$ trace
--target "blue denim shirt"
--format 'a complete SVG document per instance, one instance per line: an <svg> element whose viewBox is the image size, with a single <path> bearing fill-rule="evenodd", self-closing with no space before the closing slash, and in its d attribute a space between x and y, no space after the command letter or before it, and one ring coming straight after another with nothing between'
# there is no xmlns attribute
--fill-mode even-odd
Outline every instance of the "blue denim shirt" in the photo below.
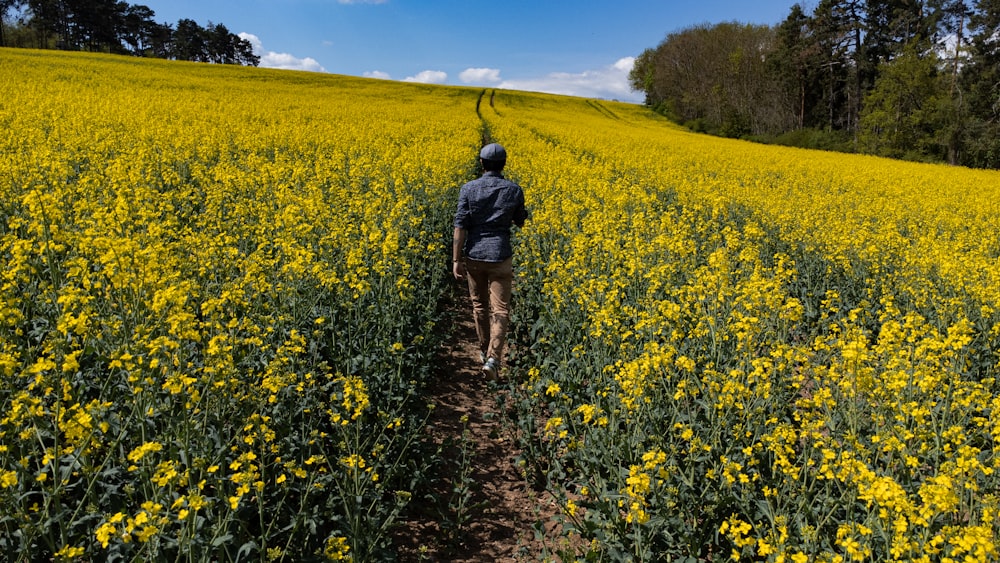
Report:
<svg viewBox="0 0 1000 563"><path fill-rule="evenodd" d="M460 190L457 209L454 220L454 226L467 230L464 252L469 259L490 262L500 262L512 256L511 233L511 225L523 226L528 216L522 189L515 183L504 178L499 172L487 171L479 178L463 185Z"/></svg>

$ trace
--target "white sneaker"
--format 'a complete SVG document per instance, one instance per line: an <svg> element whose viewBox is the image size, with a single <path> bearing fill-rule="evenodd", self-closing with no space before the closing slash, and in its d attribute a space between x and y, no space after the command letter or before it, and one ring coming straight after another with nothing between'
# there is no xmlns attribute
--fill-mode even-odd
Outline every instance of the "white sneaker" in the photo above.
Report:
<svg viewBox="0 0 1000 563"><path fill-rule="evenodd" d="M484 363L482 370L489 379L493 380L497 379L498 375L498 371L497 360L491 357L487 359Z"/></svg>

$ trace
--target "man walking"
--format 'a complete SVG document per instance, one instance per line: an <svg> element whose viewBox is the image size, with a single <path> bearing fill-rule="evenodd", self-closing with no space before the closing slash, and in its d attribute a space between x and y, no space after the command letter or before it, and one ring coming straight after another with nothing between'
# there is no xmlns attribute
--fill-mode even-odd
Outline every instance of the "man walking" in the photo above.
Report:
<svg viewBox="0 0 1000 563"><path fill-rule="evenodd" d="M480 159L484 172L482 176L461 186L454 222L453 257L453 275L458 281L467 278L484 374L491 379L496 379L503 356L509 322L509 312L513 278L511 232L512 225L522 226L528 217L521 186L501 176L508 156L500 144L493 143L481 148Z"/></svg>

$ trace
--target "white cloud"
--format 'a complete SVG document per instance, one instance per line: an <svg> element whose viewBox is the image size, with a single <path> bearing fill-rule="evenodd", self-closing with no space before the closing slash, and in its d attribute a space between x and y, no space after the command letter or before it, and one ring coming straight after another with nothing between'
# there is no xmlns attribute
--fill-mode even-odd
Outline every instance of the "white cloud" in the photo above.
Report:
<svg viewBox="0 0 1000 563"><path fill-rule="evenodd" d="M594 70L588 70L578 73L554 72L540 78L505 80L498 85L499 88L533 91L601 99L613 99L632 102L640 102L645 98L641 92L633 92L629 86L628 75L634 65L635 57L625 57L608 66Z"/></svg>
<svg viewBox="0 0 1000 563"><path fill-rule="evenodd" d="M409 82L415 82L429 84L442 84L446 82L448 75L444 71L424 70L413 76L405 78L404 81Z"/></svg>
<svg viewBox="0 0 1000 563"><path fill-rule="evenodd" d="M374 71L363 72L363 76L369 78L373 78L389 80L392 77L387 73L382 71L376 70Z"/></svg>
<svg viewBox="0 0 1000 563"><path fill-rule="evenodd" d="M287 53L277 53L273 51L265 51L261 40L255 35L247 33L239 33L239 37L251 43L255 55L260 57L260 67L290 70L301 70L317 72L327 72L320 63L311 57L299 58Z"/></svg>
<svg viewBox="0 0 1000 563"><path fill-rule="evenodd" d="M460 73L459 77L462 82L468 84L495 84L501 82L500 73L500 69L484 68L468 68Z"/></svg>

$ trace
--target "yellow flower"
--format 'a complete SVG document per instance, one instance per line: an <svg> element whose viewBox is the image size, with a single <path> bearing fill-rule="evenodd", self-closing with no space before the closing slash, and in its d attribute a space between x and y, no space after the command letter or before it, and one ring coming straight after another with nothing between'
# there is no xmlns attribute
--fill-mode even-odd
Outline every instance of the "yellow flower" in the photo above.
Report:
<svg viewBox="0 0 1000 563"><path fill-rule="evenodd" d="M66 545L55 553L55 558L58 560L70 561L83 556L85 552L84 548Z"/></svg>
<svg viewBox="0 0 1000 563"><path fill-rule="evenodd" d="M155 442L147 442L138 447L128 454L128 459L134 463L137 463L143 459L148 453L161 451L163 448L162 444Z"/></svg>
<svg viewBox="0 0 1000 563"><path fill-rule="evenodd" d="M111 539L117 532L116 526L109 522L105 522L99 526L95 532L95 536L98 542L101 544L102 548L108 548Z"/></svg>
<svg viewBox="0 0 1000 563"><path fill-rule="evenodd" d="M18 481L17 473L14 471L4 470L6 471L0 471L0 488L9 488L13 487L17 485Z"/></svg>
<svg viewBox="0 0 1000 563"><path fill-rule="evenodd" d="M599 410L595 405L589 404L584 404L577 407L576 412L581 415L584 424L590 424L593 419L594 421L595 414L599 412Z"/></svg>
<svg viewBox="0 0 1000 563"><path fill-rule="evenodd" d="M626 522L640 525L646 523L650 520L650 516L646 511L643 504L638 501L634 501L629 505L629 509L626 515Z"/></svg>
<svg viewBox="0 0 1000 563"><path fill-rule="evenodd" d="M567 433L566 431L562 429L564 422L562 417L551 417L546 422L544 429L546 435L552 438L559 437L557 438L562 438L566 437Z"/></svg>
<svg viewBox="0 0 1000 563"><path fill-rule="evenodd" d="M352 559L348 552L351 550L346 537L329 537L326 542L324 552L325 560L332 561L351 561Z"/></svg>

